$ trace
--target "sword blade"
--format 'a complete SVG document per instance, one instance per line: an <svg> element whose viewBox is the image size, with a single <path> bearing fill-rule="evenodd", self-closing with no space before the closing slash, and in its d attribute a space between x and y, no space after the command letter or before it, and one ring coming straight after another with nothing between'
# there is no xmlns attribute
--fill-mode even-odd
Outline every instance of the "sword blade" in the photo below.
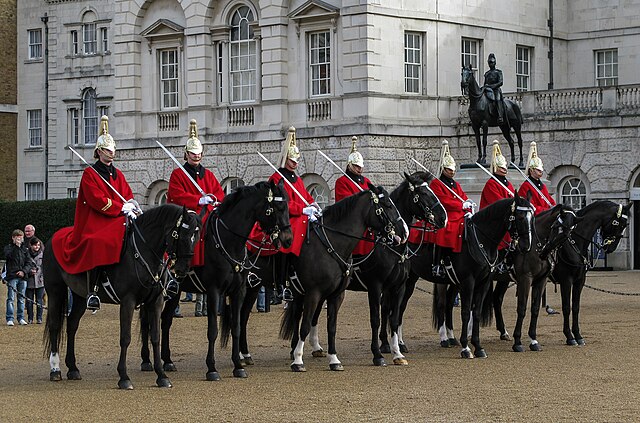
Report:
<svg viewBox="0 0 640 423"><path fill-rule="evenodd" d="M128 202L127 201L116 189L116 188L111 185L103 176L91 165L73 148L71 146L67 146L69 149L71 151L79 158L100 177L103 181L123 202L124 203Z"/></svg>
<svg viewBox="0 0 640 423"><path fill-rule="evenodd" d="M535 184L534 184L530 182L529 183L543 200L547 203L549 207L553 207L553 206L547 198L542 193ZM516 166L513 162L510 162L512 166L514 166L520 173L525 179L527 182L528 178L520 168Z"/></svg>
<svg viewBox="0 0 640 423"><path fill-rule="evenodd" d="M434 180L436 180L448 190L459 200L463 203L466 201L463 199L454 191L447 185L438 178L423 165L412 157L410 158L419 166L428 173L432 175Z"/></svg>
<svg viewBox="0 0 640 423"><path fill-rule="evenodd" d="M476 162L475 164L486 173L493 179L502 187L513 197L516 195L491 173L483 167L483 166Z"/></svg>
<svg viewBox="0 0 640 423"><path fill-rule="evenodd" d="M304 203L307 206L311 205L308 202L285 176L260 152L256 153L274 170L275 170L289 186L298 196Z"/></svg>
<svg viewBox="0 0 640 423"><path fill-rule="evenodd" d="M154 141L160 146L163 150L176 164L193 184L203 197L207 195L206 194L203 190L196 182L193 178L186 170L184 167L175 157L163 144L159 142L159 140Z"/></svg>
<svg viewBox="0 0 640 423"><path fill-rule="evenodd" d="M317 150L318 154L319 153L325 158L333 165L345 176L346 176L361 192L365 190L358 184L344 171L330 158L321 151Z"/></svg>

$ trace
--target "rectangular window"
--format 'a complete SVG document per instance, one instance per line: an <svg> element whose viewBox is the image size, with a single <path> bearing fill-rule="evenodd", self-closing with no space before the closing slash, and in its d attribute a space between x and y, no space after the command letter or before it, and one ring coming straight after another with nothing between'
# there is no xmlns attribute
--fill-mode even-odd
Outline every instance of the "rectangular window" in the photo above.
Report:
<svg viewBox="0 0 640 423"><path fill-rule="evenodd" d="M331 44L330 31L310 33L309 37L310 91L311 96L318 96L331 94Z"/></svg>
<svg viewBox="0 0 640 423"><path fill-rule="evenodd" d="M42 147L42 110L38 109L36 110L27 110L27 114L29 141L29 147Z"/></svg>
<svg viewBox="0 0 640 423"><path fill-rule="evenodd" d="M217 75L218 99L218 103L221 103L223 98L223 43L218 42L217 47Z"/></svg>
<svg viewBox="0 0 640 423"><path fill-rule="evenodd" d="M92 55L97 53L96 24L94 23L83 24L83 50L84 54L88 55Z"/></svg>
<svg viewBox="0 0 640 423"><path fill-rule="evenodd" d="M618 54L617 49L612 49L608 50L595 51L596 73L596 86L613 86L618 84Z"/></svg>
<svg viewBox="0 0 640 423"><path fill-rule="evenodd" d="M108 38L108 28L101 28L100 30L101 38L100 36L101 43L102 53L105 53L109 51Z"/></svg>
<svg viewBox="0 0 640 423"><path fill-rule="evenodd" d="M98 108L99 112L99 116L100 118L103 116L109 116L109 107L107 106L101 106L99 107Z"/></svg>
<svg viewBox="0 0 640 423"><path fill-rule="evenodd" d="M76 107L69 110L71 128L70 126L70 140L71 144L75 145L79 145L79 130L80 126L79 115L79 111Z"/></svg>
<svg viewBox="0 0 640 423"><path fill-rule="evenodd" d="M29 30L28 33L29 40L28 59L41 59L43 51L42 50L42 29L37 29L35 30Z"/></svg>
<svg viewBox="0 0 640 423"><path fill-rule="evenodd" d="M529 91L530 89L530 77L531 49L530 47L520 46L516 46L516 78L517 90L518 92Z"/></svg>
<svg viewBox="0 0 640 423"><path fill-rule="evenodd" d="M25 201L35 201L44 200L44 183L40 182L35 183L25 183Z"/></svg>
<svg viewBox="0 0 640 423"><path fill-rule="evenodd" d="M67 198L77 198L77 188L67 188Z"/></svg>
<svg viewBox="0 0 640 423"><path fill-rule="evenodd" d="M404 57L405 79L405 92L410 93L421 93L422 89L422 34L409 32L406 32L404 38Z"/></svg>
<svg viewBox="0 0 640 423"><path fill-rule="evenodd" d="M71 54L74 55L78 55L79 53L79 44L78 31L74 31L76 30L70 32L71 40Z"/></svg>
<svg viewBox="0 0 640 423"><path fill-rule="evenodd" d="M170 50L164 50L160 52L161 102L161 108L164 109L178 107L179 88L178 83L178 49L172 49Z"/></svg>
<svg viewBox="0 0 640 423"><path fill-rule="evenodd" d="M243 39L236 41L230 41L230 73L232 102L242 102L255 100L256 82L256 41L252 39Z"/></svg>
<svg viewBox="0 0 640 423"><path fill-rule="evenodd" d="M470 65L473 69L476 80L478 79L479 62L480 54L480 40L475 39L463 38L461 42L461 59L462 65L466 67Z"/></svg>

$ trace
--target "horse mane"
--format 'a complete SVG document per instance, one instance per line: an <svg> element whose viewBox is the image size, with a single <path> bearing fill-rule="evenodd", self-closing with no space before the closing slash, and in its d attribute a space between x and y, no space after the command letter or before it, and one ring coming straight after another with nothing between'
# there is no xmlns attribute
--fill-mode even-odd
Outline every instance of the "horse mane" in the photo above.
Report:
<svg viewBox="0 0 640 423"><path fill-rule="evenodd" d="M221 205L217 208L216 212L218 215L223 214L230 208L242 199L250 196L261 190L268 188L269 183L265 181L261 181L254 185L240 186L234 189L231 193L227 194L223 200Z"/></svg>
<svg viewBox="0 0 640 423"><path fill-rule="evenodd" d="M160 206L153 207L144 212L141 216L136 219L136 223L139 224L141 231L150 228L155 228L163 222L171 220L175 221L182 212L182 206L170 203L159 205Z"/></svg>
<svg viewBox="0 0 640 423"><path fill-rule="evenodd" d="M430 174L423 171L417 171L409 175L409 179L418 179L422 183L429 183L435 178ZM409 182L405 177L402 181L390 194L392 198L398 198L401 191L408 188Z"/></svg>
<svg viewBox="0 0 640 423"><path fill-rule="evenodd" d="M323 216L331 218L336 220L340 220L344 218L348 213L350 213L357 202L362 195L370 195L370 191L366 190L353 195L348 196L332 205L328 206L323 209Z"/></svg>
<svg viewBox="0 0 640 423"><path fill-rule="evenodd" d="M539 213L536 217L537 218L545 217L557 211L570 210L571 208L561 203L559 203L554 206Z"/></svg>
<svg viewBox="0 0 640 423"><path fill-rule="evenodd" d="M582 217L584 216L592 210L597 208L617 206L617 204L611 201L607 200L598 200L587 205L576 212L576 216Z"/></svg>
<svg viewBox="0 0 640 423"><path fill-rule="evenodd" d="M475 213L474 217L474 221L483 220L491 221L497 216L501 217L504 216L504 210L511 205L514 200L513 198L508 198L506 199L502 199L482 209Z"/></svg>

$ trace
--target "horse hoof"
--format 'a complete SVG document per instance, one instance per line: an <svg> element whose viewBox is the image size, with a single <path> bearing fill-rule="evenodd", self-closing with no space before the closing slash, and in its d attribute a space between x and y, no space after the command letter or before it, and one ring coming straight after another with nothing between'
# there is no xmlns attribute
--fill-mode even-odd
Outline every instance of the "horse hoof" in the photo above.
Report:
<svg viewBox="0 0 640 423"><path fill-rule="evenodd" d="M61 371L59 370L57 371L51 371L50 374L50 381L56 381L54 382L60 381L62 380Z"/></svg>
<svg viewBox="0 0 640 423"><path fill-rule="evenodd" d="M306 368L305 368L304 364L297 364L293 363L295 364L291 364L291 368L293 372L306 372Z"/></svg>
<svg viewBox="0 0 640 423"><path fill-rule="evenodd" d="M233 370L233 376L237 378L247 378L248 376L248 375L245 369L241 368L238 368Z"/></svg>
<svg viewBox="0 0 640 423"><path fill-rule="evenodd" d="M478 349L480 350L476 350L475 355L476 358L488 358L488 356L485 350L483 349Z"/></svg>
<svg viewBox="0 0 640 423"><path fill-rule="evenodd" d="M451 346L448 340L444 340L440 342L440 346L443 348L450 348Z"/></svg>
<svg viewBox="0 0 640 423"><path fill-rule="evenodd" d="M389 354L391 352L389 344L382 344L380 348L381 353L386 354L384 353Z"/></svg>
<svg viewBox="0 0 640 423"><path fill-rule="evenodd" d="M129 380L120 380L118 383L118 387L119 389L128 390L133 390L134 388L132 382Z"/></svg>
<svg viewBox="0 0 640 423"><path fill-rule="evenodd" d="M505 333L500 335L500 340L506 341L510 341L511 339L510 335L507 333Z"/></svg>
<svg viewBox="0 0 640 423"><path fill-rule="evenodd" d="M333 371L344 371L344 368L342 364L340 363L332 363L334 364L330 364L330 370Z"/></svg>
<svg viewBox="0 0 640 423"><path fill-rule="evenodd" d="M156 381L157 386L161 388L172 388L172 384L169 379L170 378L165 377L163 378L158 378Z"/></svg>
<svg viewBox="0 0 640 423"><path fill-rule="evenodd" d="M209 381L219 381L222 379L217 371L213 371L211 372L207 372L206 376L206 380Z"/></svg>
<svg viewBox="0 0 640 423"><path fill-rule="evenodd" d="M153 367L151 363L147 362L143 362L142 364L141 362L141 371L146 372L148 372L153 371Z"/></svg>
<svg viewBox="0 0 640 423"><path fill-rule="evenodd" d="M322 349L318 349L320 350L312 351L312 356L316 358L325 357L326 357L326 352Z"/></svg>
<svg viewBox="0 0 640 423"><path fill-rule="evenodd" d="M395 365L402 366L406 366L408 365L408 361L404 358L394 358L393 360L393 364Z"/></svg>
<svg viewBox="0 0 640 423"><path fill-rule="evenodd" d="M585 340L582 338L578 339L576 339L577 345L580 346L585 346L586 344Z"/></svg>
<svg viewBox="0 0 640 423"><path fill-rule="evenodd" d="M577 346L578 344L578 342L574 339L567 339L566 344L566 345L571 346Z"/></svg>
<svg viewBox="0 0 640 423"><path fill-rule="evenodd" d="M542 351L542 349L539 343L532 343L529 345L529 349L532 351L537 352Z"/></svg>
<svg viewBox="0 0 640 423"><path fill-rule="evenodd" d="M166 372L176 372L177 370L177 368L173 362L168 362L163 365L163 370Z"/></svg>
<svg viewBox="0 0 640 423"><path fill-rule="evenodd" d="M519 163L519 168L523 168L524 167L524 163L523 160L520 160Z"/></svg>
<svg viewBox="0 0 640 423"><path fill-rule="evenodd" d="M382 357L378 358L374 358L373 361L374 366L385 367L387 366L385 359Z"/></svg>
<svg viewBox="0 0 640 423"><path fill-rule="evenodd" d="M401 353L407 353L409 352L408 349L405 344L399 344L399 349Z"/></svg>
<svg viewBox="0 0 640 423"><path fill-rule="evenodd" d="M82 378L79 371L77 370L73 370L75 371L69 371L67 374L67 379L70 380L82 380Z"/></svg>
<svg viewBox="0 0 640 423"><path fill-rule="evenodd" d="M512 350L515 352L524 352L524 347L520 344L515 344L512 346Z"/></svg>
<svg viewBox="0 0 640 423"><path fill-rule="evenodd" d="M474 357L473 353L469 350L465 349L460 352L461 358L468 359L473 359Z"/></svg>
<svg viewBox="0 0 640 423"><path fill-rule="evenodd" d="M449 338L448 340L449 344L451 347L456 346L460 346L460 342L455 338Z"/></svg>
<svg viewBox="0 0 640 423"><path fill-rule="evenodd" d="M250 366L248 365L253 365L255 364L254 361L251 356L246 356L240 361L244 364L242 365Z"/></svg>

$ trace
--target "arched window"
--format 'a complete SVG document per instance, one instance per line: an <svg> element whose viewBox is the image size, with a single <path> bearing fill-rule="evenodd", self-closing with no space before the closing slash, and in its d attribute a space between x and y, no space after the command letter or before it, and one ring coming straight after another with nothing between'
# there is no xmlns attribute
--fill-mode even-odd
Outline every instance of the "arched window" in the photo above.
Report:
<svg viewBox="0 0 640 423"><path fill-rule="evenodd" d="M224 180L221 185L225 194L226 195L232 192L235 188L240 187L245 185L244 181L242 179L234 177L231 177Z"/></svg>
<svg viewBox="0 0 640 423"><path fill-rule="evenodd" d="M90 88L84 92L82 100L83 124L84 144L93 144L97 141L98 123L98 112L96 102L96 93L94 89Z"/></svg>
<svg viewBox="0 0 640 423"><path fill-rule="evenodd" d="M560 200L563 204L571 207L575 210L578 210L587 205L587 192L585 184L579 177L570 177L561 182L560 187Z"/></svg>
<svg viewBox="0 0 640 423"><path fill-rule="evenodd" d="M231 21L229 62L229 66L231 90L231 102L241 102L254 101L256 97L256 61L257 57L256 50L256 43L253 30L250 25L254 20L254 15L250 8L246 6L241 6L232 14Z"/></svg>
<svg viewBox="0 0 640 423"><path fill-rule="evenodd" d="M329 188L324 184L313 183L308 187L308 191L322 209L329 204L330 192Z"/></svg>

